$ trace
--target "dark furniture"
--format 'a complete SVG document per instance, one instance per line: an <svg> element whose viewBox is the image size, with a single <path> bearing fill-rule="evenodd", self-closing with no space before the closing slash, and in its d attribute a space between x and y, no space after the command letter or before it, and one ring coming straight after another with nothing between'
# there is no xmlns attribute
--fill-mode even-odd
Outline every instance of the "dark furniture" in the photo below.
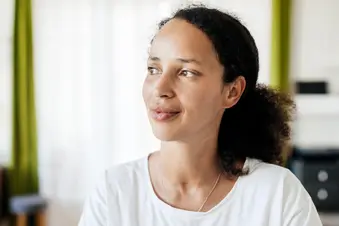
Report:
<svg viewBox="0 0 339 226"><path fill-rule="evenodd" d="M9 198L8 189L9 191L7 180L8 182L8 177L6 168L0 166L0 225L4 219L8 216L8 202Z"/></svg>
<svg viewBox="0 0 339 226"><path fill-rule="evenodd" d="M289 162L289 167L294 174L298 177L312 198L319 212L339 212L339 150L333 149L321 149L315 150L295 149L294 153Z"/></svg>

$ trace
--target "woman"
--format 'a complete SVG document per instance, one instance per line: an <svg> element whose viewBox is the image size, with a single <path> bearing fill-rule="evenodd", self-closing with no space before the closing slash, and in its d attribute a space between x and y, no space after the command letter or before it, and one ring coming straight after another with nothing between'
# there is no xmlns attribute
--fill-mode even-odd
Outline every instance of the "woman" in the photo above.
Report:
<svg viewBox="0 0 339 226"><path fill-rule="evenodd" d="M135 226L190 225L237 226L241 225L262 226L319 226L321 222L311 198L296 177L288 170L280 166L283 148L290 137L290 123L294 107L293 101L287 96L265 86L257 84L259 66L258 51L250 32L235 18L219 11L201 6L194 6L178 10L173 17L160 23L159 30L152 41L148 61L148 74L144 82L143 95L154 134L161 142L160 150L151 154L146 158L117 166L106 171L105 178L86 202L79 226Z"/></svg>

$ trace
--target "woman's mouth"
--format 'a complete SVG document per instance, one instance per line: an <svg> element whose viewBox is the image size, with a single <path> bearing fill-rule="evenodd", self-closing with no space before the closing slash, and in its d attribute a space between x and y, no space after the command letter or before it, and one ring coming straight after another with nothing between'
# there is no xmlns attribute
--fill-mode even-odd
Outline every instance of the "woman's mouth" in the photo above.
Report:
<svg viewBox="0 0 339 226"><path fill-rule="evenodd" d="M160 108L152 110L151 111L151 117L156 120L159 121L167 121L172 120L178 116L180 112L181 111L174 111L170 109L158 109Z"/></svg>

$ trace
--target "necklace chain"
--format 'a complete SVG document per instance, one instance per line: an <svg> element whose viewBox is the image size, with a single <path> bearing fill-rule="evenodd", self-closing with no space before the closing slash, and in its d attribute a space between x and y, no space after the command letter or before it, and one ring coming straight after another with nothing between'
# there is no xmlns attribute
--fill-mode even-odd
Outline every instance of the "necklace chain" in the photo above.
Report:
<svg viewBox="0 0 339 226"><path fill-rule="evenodd" d="M220 172L216 180L215 181L213 186L209 193L205 198L204 201L197 211L197 212L201 212L205 205L208 200L214 191L220 180L221 175L222 173ZM164 184L163 179L161 180L163 188L165 188Z"/></svg>
<svg viewBox="0 0 339 226"><path fill-rule="evenodd" d="M207 195L204 201L200 207L197 211L197 212L201 212L201 211L205 205L209 198L211 196L220 180L221 174L221 172L220 172L213 186L208 195L208 197Z"/></svg>

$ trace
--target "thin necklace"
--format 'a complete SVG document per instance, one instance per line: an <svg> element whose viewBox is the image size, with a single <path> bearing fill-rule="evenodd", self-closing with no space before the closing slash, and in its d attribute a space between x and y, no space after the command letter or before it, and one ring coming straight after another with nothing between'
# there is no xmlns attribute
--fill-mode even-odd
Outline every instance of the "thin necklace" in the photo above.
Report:
<svg viewBox="0 0 339 226"><path fill-rule="evenodd" d="M208 195L205 197L204 201L197 211L195 212L201 212L206 203L214 191L220 180L221 175L222 173L220 172L215 182L214 183L214 184ZM161 180L163 188L165 188L163 180L163 177L162 180Z"/></svg>
<svg viewBox="0 0 339 226"><path fill-rule="evenodd" d="M201 212L201 211L205 205L211 195L215 189L220 180L221 174L221 172L220 172L214 184L214 185L208 195L205 199L201 206L200 207L197 211L197 212Z"/></svg>

